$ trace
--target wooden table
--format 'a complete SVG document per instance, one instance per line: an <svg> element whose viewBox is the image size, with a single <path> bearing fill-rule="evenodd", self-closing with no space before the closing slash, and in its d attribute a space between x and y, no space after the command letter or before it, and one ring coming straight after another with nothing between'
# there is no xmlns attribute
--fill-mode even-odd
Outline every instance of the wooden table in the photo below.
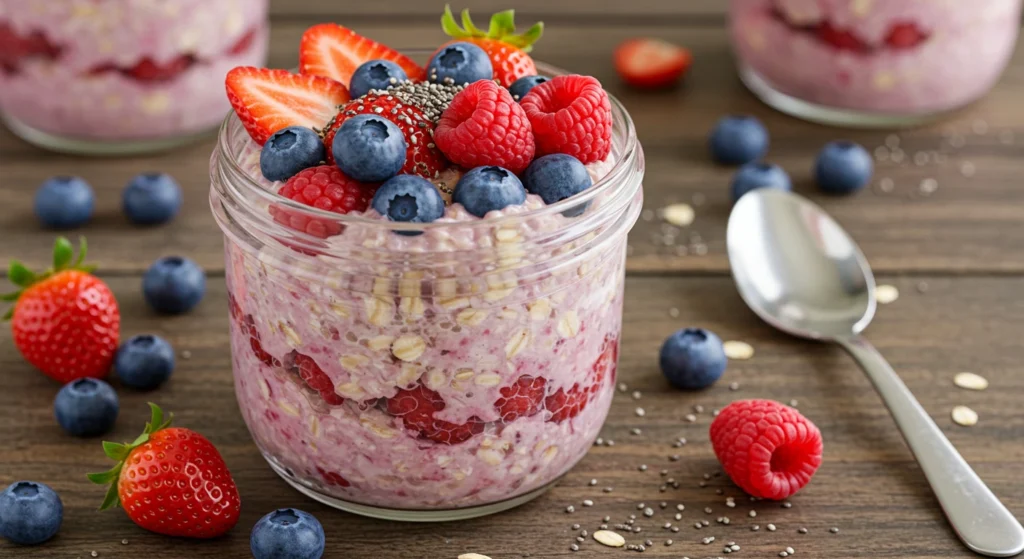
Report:
<svg viewBox="0 0 1024 559"><path fill-rule="evenodd" d="M647 157L646 210L631 236L620 375L630 392L618 394L602 436L616 445L596 447L552 492L526 506L491 518L434 525L401 524L366 519L330 510L298 495L272 473L251 442L232 395L221 238L208 209L207 163L213 140L169 153L128 159L87 159L40 152L0 130L0 261L17 256L37 266L45 263L53 235L38 228L31 214L31 192L42 179L56 173L82 175L98 190L98 216L82 233L88 235L93 256L121 302L125 336L151 331L166 337L184 354L173 379L155 394L121 391L122 413L112 439L130 439L146 419L145 401L153 399L174 410L181 423L202 431L221 449L243 495L243 519L230 536L211 542L176 541L141 531L120 512L96 513L103 491L89 484L83 474L107 466L97 440L72 440L57 428L50 409L57 386L22 362L8 335L0 336L0 486L22 478L43 481L60 492L66 507L64 526L53 542L32 549L0 543L0 557L105 558L247 558L249 527L274 507L297 506L317 514L327 530L329 557L451 558L474 551L495 558L623 555L589 539L572 555L575 523L592 532L607 514L615 524L635 513L644 532L628 536L631 543L654 540L646 555L661 557L717 557L726 541L738 542L742 557L776 557L787 545L812 558L894 557L939 558L972 556L958 543L880 401L851 360L836 349L787 338L758 321L740 302L728 273L724 242L730 170L712 166L705 153L705 133L726 112L753 112L765 121L774 135L770 158L791 171L797 189L823 204L857 238L880 278L900 289L901 299L880 309L869 335L955 444L1011 510L1024 516L1024 486L1018 477L1024 457L1024 416L1021 412L1024 313L1024 194L1019 183L1024 172L1024 48L1019 49L1000 85L986 99L951 120L889 137L887 132L848 132L807 124L771 111L742 89L732 68L721 0L518 1L523 23L543 17L550 27L535 56L562 67L596 76L632 110ZM724 477L715 476L717 465L706 439L712 409L749 396L794 401L824 432L826 455L816 479L785 508L776 503L751 503ZM425 47L441 41L436 2L405 0L364 3L274 1L271 65L294 66L299 35L310 23L335 19L399 48ZM691 395L668 389L657 368L656 353L666 334L686 325L700 325L755 347L753 359L731 363L726 380L706 392ZM697 60L684 88L656 94L628 91L617 82L609 61L615 43L633 35L659 36L689 46ZM875 147L897 140L908 161L879 163L874 186L849 199L816 196L809 179L812 157L823 142L841 136ZM140 301L140 273L162 254L182 254L198 260L209 273L209 294L195 313L177 318L157 318ZM145 170L172 170L186 189L185 211L173 224L157 229L134 229L119 215L119 190L131 175ZM693 203L698 218L668 247L655 211L672 201ZM992 382L986 393L955 389L952 376L963 369L983 374ZM949 410L960 403L976 409L982 419L971 429L952 424ZM686 505L678 534L661 529L679 502ZM934 151L945 161L915 165L914 154ZM489 1L468 1L481 14L493 7ZM919 185L931 177L939 188L928 195ZM643 501L655 510L648 520L636 508ZM704 408L693 423L685 419L695 405ZM672 477L681 488L658 491ZM680 436L690 443L679 450L670 445ZM692 524L707 519L711 525L699 531ZM877 184L891 178L891 193Z"/></svg>

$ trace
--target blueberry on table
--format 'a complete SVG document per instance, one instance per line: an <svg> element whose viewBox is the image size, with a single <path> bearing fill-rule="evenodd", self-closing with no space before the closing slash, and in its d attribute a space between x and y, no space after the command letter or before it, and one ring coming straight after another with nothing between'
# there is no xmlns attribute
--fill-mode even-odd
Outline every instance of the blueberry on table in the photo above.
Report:
<svg viewBox="0 0 1024 559"><path fill-rule="evenodd" d="M417 175L399 175L390 179L380 186L374 196L371 205L377 212L395 222L430 223L444 216L445 206L444 201L433 183ZM415 231L399 231L399 233L411 236L421 234Z"/></svg>
<svg viewBox="0 0 1024 559"><path fill-rule="evenodd" d="M535 159L526 170L523 175L523 184L528 192L539 195L546 204L553 204L580 193L592 186L592 180L584 164L574 157L566 154L550 154ZM586 205L582 204L563 213L569 217L580 215L586 210Z"/></svg>
<svg viewBox="0 0 1024 559"><path fill-rule="evenodd" d="M495 166L484 166L475 168L465 173L455 186L453 197L453 201L462 205L471 214L482 218L489 212L503 209L510 205L516 205L524 203L526 198L525 188L517 176L509 170Z"/></svg>
<svg viewBox="0 0 1024 559"><path fill-rule="evenodd" d="M824 192L832 194L850 194L861 189L869 182L873 172L873 161L871 156L864 147L853 142L847 141L835 141L827 143L817 157L814 168L815 179L820 189Z"/></svg>
<svg viewBox="0 0 1024 559"><path fill-rule="evenodd" d="M481 80L493 80L493 66L489 57L485 51L477 45L466 42L456 42L448 45L439 50L429 62L427 68L428 80L435 83L451 83L457 85L466 85Z"/></svg>
<svg viewBox="0 0 1024 559"><path fill-rule="evenodd" d="M265 178L272 181L285 181L304 169L317 166L326 159L326 151L323 143L318 134L309 128L298 126L291 126L275 132L267 141L260 151L260 169Z"/></svg>
<svg viewBox="0 0 1024 559"><path fill-rule="evenodd" d="M136 176L128 183L123 192L122 199L123 210L127 218L133 223L141 225L153 225L165 223L173 218L179 211L183 202L183 196L180 186L170 175L163 173L145 173Z"/></svg>
<svg viewBox="0 0 1024 559"><path fill-rule="evenodd" d="M115 357L114 364L115 371L122 384L135 389L144 390L151 390L166 382L174 371L175 365L174 351L171 345L161 337L153 335L139 335L131 338L120 346Z"/></svg>
<svg viewBox="0 0 1024 559"><path fill-rule="evenodd" d="M203 270L193 261L186 258L172 256L158 259L146 272L143 277L143 292L145 300L156 311L165 314L179 314L187 312L196 306L205 295L205 276Z"/></svg>
<svg viewBox="0 0 1024 559"><path fill-rule="evenodd" d="M675 332L666 339L661 348L659 360L660 367L667 380L677 388L685 390L698 390L709 387L721 377L726 368L727 360L721 339L710 331L699 328L685 328Z"/></svg>
<svg viewBox="0 0 1024 559"><path fill-rule="evenodd" d="M509 86L508 89L514 100L519 101L524 97L536 86L549 81L549 77L535 75L533 76L524 76L518 79Z"/></svg>
<svg viewBox="0 0 1024 559"><path fill-rule="evenodd" d="M792 187L791 181L787 173L778 165L761 162L745 164L734 175L731 185L731 197L734 202L745 194L753 190L761 188L771 188L790 191Z"/></svg>
<svg viewBox="0 0 1024 559"><path fill-rule="evenodd" d="M714 160L720 163L733 165L749 163L762 157L767 152L769 145L769 133L757 117L746 115L731 115L721 118L713 129L709 137L709 146L711 154Z"/></svg>
<svg viewBox="0 0 1024 559"><path fill-rule="evenodd" d="M396 63L386 60L377 59L368 61L360 65L352 75L349 86L350 95L354 99L363 96L371 90L383 90L409 80L406 72Z"/></svg>
<svg viewBox="0 0 1024 559"><path fill-rule="evenodd" d="M118 417L119 409L119 400L115 391L107 382L92 378L82 378L68 383L62 387L55 398L54 409L56 420L63 430L72 435L82 437L89 437L101 435L110 431Z"/></svg>
<svg viewBox="0 0 1024 559"><path fill-rule="evenodd" d="M288 508L289 509L279 509L264 516L253 527L250 538L250 548L254 559L321 559L325 546L325 535L322 525L314 516L301 510Z"/></svg>
<svg viewBox="0 0 1024 559"><path fill-rule="evenodd" d="M78 177L54 177L45 181L36 191L33 205L35 215L44 226L56 229L67 229L76 227L86 224L93 216L95 205L95 194L90 185L84 180Z"/></svg>
<svg viewBox="0 0 1024 559"><path fill-rule="evenodd" d="M34 545L39 544L53 537L58 531L62 523L63 507L61 499L51 488L44 484L30 481L18 481L7 487L0 495L0 535L13 543L23 545Z"/></svg>
<svg viewBox="0 0 1024 559"><path fill-rule="evenodd" d="M397 125L386 118L370 114L363 114L347 118L339 128L332 143L332 153L338 167L349 177L362 182L378 182L386 180L398 174L404 165L408 146L402 132Z"/></svg>

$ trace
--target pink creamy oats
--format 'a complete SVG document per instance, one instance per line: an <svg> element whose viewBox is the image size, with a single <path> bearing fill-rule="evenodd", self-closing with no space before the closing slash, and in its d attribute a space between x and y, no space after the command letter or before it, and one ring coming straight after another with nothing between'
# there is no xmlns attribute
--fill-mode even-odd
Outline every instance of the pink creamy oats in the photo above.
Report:
<svg viewBox="0 0 1024 559"><path fill-rule="evenodd" d="M0 56L0 107L6 116L37 130L65 138L115 141L172 137L196 133L218 124L230 108L223 92L224 75L234 66L259 64L265 59L268 37L266 0L177 0L173 1L93 0L57 0L37 1L1 0L0 5L0 42L7 51Z"/></svg>
<svg viewBox="0 0 1024 559"><path fill-rule="evenodd" d="M1021 0L988 0L981 2L918 0L731 0L731 24L733 40L740 62L781 93L827 107L900 114L924 114L957 108L978 98L992 87L1011 56L1019 29Z"/></svg>

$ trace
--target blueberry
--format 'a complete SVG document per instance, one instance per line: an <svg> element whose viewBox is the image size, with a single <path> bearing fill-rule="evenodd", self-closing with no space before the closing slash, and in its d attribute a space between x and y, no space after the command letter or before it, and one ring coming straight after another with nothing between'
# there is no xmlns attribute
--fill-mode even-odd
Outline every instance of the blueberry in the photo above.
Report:
<svg viewBox="0 0 1024 559"><path fill-rule="evenodd" d="M721 339L712 332L698 328L687 328L676 331L666 339L661 348L659 361L662 372L669 382L677 388L688 390L699 390L714 384L726 370L727 360Z"/></svg>
<svg viewBox="0 0 1024 559"><path fill-rule="evenodd" d="M817 157L814 169L815 180L822 191L833 194L849 194L861 189L869 182L873 172L873 161L871 155L861 145L848 141L836 141L826 144Z"/></svg>
<svg viewBox="0 0 1024 559"><path fill-rule="evenodd" d="M272 181L285 181L304 169L316 166L326 159L326 150L319 136L312 129L300 126L291 126L275 132L267 141L260 152L260 169L265 178Z"/></svg>
<svg viewBox="0 0 1024 559"><path fill-rule="evenodd" d="M133 337L121 345L116 354L114 362L115 371L123 385L133 388L143 390L152 390L168 380L175 368L175 358L172 346L163 338L153 335L140 335Z"/></svg>
<svg viewBox="0 0 1024 559"><path fill-rule="evenodd" d="M23 545L36 545L53 537L58 531L62 523L63 507L61 499L51 488L44 484L30 481L18 481L7 487L0 495L0 535L13 543Z"/></svg>
<svg viewBox="0 0 1024 559"><path fill-rule="evenodd" d="M333 141L332 152L338 167L351 178L364 182L380 182L397 175L405 164L407 144L401 131L396 124L385 118L375 115L362 114L347 119L339 128Z"/></svg>
<svg viewBox="0 0 1024 559"><path fill-rule="evenodd" d="M528 192L539 195L546 204L552 204L580 193L592 186L592 180L585 166L575 157L565 154L549 154L535 159L524 172L523 179L524 186ZM582 204L562 213L569 217L581 215L588 205Z"/></svg>
<svg viewBox="0 0 1024 559"><path fill-rule="evenodd" d="M58 424L71 435L82 437L90 437L104 434L112 428L119 413L119 400L113 388L104 381L91 378L82 378L68 383L61 388L54 401L54 411Z"/></svg>
<svg viewBox="0 0 1024 559"><path fill-rule="evenodd" d="M34 211L37 217L44 226L56 229L65 229L77 227L86 224L93 216L95 205L95 195L90 185L84 180L78 177L62 177L49 178L37 189L34 199Z"/></svg>
<svg viewBox="0 0 1024 559"><path fill-rule="evenodd" d="M493 67L489 57L485 51L475 44L464 42L457 42L448 45L441 49L428 63L427 72L429 80L436 83L445 83L449 78L455 85L465 85L481 80L493 80Z"/></svg>
<svg viewBox="0 0 1024 559"><path fill-rule="evenodd" d="M321 559L325 546L325 535L322 525L312 514L296 509L279 509L264 516L253 527L250 538L250 547L254 559Z"/></svg>
<svg viewBox="0 0 1024 559"><path fill-rule="evenodd" d="M352 98L362 97L371 90L383 90L408 80L408 76L398 64L387 60L371 60L364 63L357 68L350 79L349 91Z"/></svg>
<svg viewBox="0 0 1024 559"><path fill-rule="evenodd" d="M152 264L143 276L143 294L149 305L158 312L166 314L180 314L189 311L201 301L205 292L205 276L203 270L194 261L180 257L162 257Z"/></svg>
<svg viewBox="0 0 1024 559"><path fill-rule="evenodd" d="M180 186L170 175L163 173L145 173L133 177L124 190L122 198L123 210L129 221L141 225L152 225L164 223L172 219L179 211L183 202L182 192Z"/></svg>
<svg viewBox="0 0 1024 559"><path fill-rule="evenodd" d="M380 186L374 196L371 205L375 211L397 222L429 223L438 219L444 215L445 205L436 187L429 181L417 175L397 175ZM400 233L413 236L421 233L415 231L400 231Z"/></svg>
<svg viewBox="0 0 1024 559"><path fill-rule="evenodd" d="M534 75L536 76L525 76L518 79L510 85L508 89L513 98L517 101L520 101L524 97L536 86L542 83L549 81L548 77Z"/></svg>
<svg viewBox="0 0 1024 559"><path fill-rule="evenodd" d="M500 210L510 205L517 205L525 202L526 192L521 182L515 174L508 170L497 166L476 167L463 175L456 185L453 196L453 201L462 205L471 214L481 218L491 211Z"/></svg>
<svg viewBox="0 0 1024 559"><path fill-rule="evenodd" d="M763 124L755 117L747 115L732 115L721 118L712 131L709 138L709 145L712 156L717 162L724 164L744 164L759 159L767 152L769 145L769 135Z"/></svg>
<svg viewBox="0 0 1024 559"><path fill-rule="evenodd" d="M791 181L787 173L777 165L759 162L745 164L735 173L731 185L731 193L733 201L737 200L743 195L753 190L761 188L774 188L788 191L792 189Z"/></svg>

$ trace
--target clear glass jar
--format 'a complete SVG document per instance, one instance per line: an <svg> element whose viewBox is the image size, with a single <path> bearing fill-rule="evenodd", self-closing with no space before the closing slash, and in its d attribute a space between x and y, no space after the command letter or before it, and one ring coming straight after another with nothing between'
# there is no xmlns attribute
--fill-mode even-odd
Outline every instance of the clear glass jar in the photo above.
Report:
<svg viewBox="0 0 1024 559"><path fill-rule="evenodd" d="M278 197L258 175L258 150L234 115L224 123L211 164L213 213L225 233L227 282L230 295L232 352L237 398L251 434L273 469L302 493L342 510L388 519L441 521L484 515L514 507L543 493L584 456L604 423L613 395L622 310L626 238L642 207L643 156L628 114L614 98L613 157L590 171L605 177L580 196L547 207L532 194L525 206L506 209L500 217L480 220L458 210L432 224L393 223L365 216L336 215ZM323 239L283 227L271 214L323 221L322 231L340 233ZM588 209L576 218L561 215L582 205Z"/></svg>
<svg viewBox="0 0 1024 559"><path fill-rule="evenodd" d="M10 129L25 140L48 149L86 154L123 154L155 151L188 142L216 127L230 108L224 93L223 79L230 69L239 65L262 65L266 58L268 38L268 0L181 0L154 2L127 0L0 0L0 114Z"/></svg>
<svg viewBox="0 0 1024 559"><path fill-rule="evenodd" d="M1020 26L1021 0L940 0L730 0L730 27L741 78L754 93L772 107L795 116L822 123L864 127L902 126L926 122L977 100L993 87L1012 55Z"/></svg>

